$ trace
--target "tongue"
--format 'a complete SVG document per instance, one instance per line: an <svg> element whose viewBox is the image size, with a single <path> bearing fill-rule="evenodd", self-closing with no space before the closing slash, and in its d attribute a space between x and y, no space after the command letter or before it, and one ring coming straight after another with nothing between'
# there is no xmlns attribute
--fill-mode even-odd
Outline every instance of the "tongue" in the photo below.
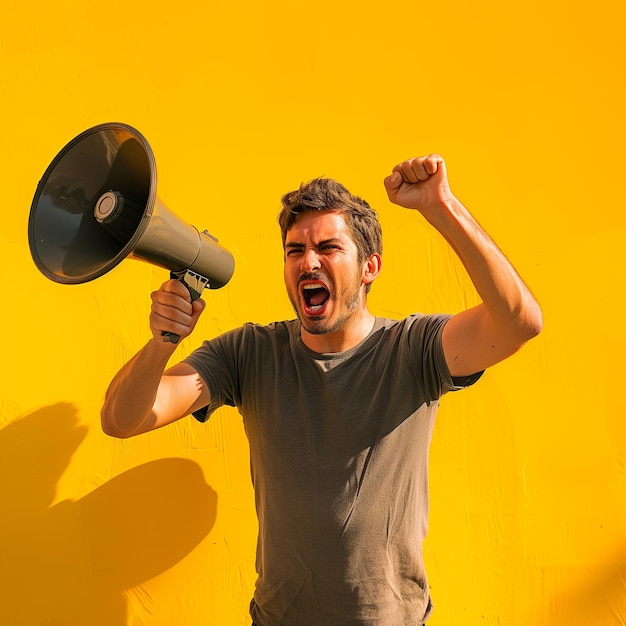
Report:
<svg viewBox="0 0 626 626"><path fill-rule="evenodd" d="M327 300L328 296L327 292L323 289L319 289L314 291L311 295L309 300L310 306L317 306L323 304Z"/></svg>

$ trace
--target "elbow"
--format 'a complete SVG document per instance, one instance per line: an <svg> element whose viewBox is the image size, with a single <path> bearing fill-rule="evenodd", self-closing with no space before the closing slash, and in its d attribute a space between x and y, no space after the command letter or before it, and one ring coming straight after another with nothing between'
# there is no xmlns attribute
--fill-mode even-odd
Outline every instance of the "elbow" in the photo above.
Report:
<svg viewBox="0 0 626 626"><path fill-rule="evenodd" d="M543 328L543 317L541 309L535 301L535 305L531 314L529 317L528 327L529 325L530 338L536 337L542 332Z"/></svg>
<svg viewBox="0 0 626 626"><path fill-rule="evenodd" d="M537 336L542 332L543 328L543 319L541 314L540 313L537 319L536 319L534 324L532 328L532 337L536 337Z"/></svg>
<svg viewBox="0 0 626 626"><path fill-rule="evenodd" d="M520 332L521 343L523 344L539 335L543 329L543 318L541 310L538 304L535 301L534 305L527 310L525 315L521 317Z"/></svg>
<svg viewBox="0 0 626 626"><path fill-rule="evenodd" d="M108 419L103 414L101 417L101 427L104 434L108 436L121 439L126 437L124 433L117 428L115 424Z"/></svg>
<svg viewBox="0 0 626 626"><path fill-rule="evenodd" d="M125 439L130 437L136 433L129 432L121 428L111 411L105 406L101 412L101 427L103 432L108 436L119 439Z"/></svg>
<svg viewBox="0 0 626 626"><path fill-rule="evenodd" d="M145 433L157 427L157 419L155 413L152 411L145 415L138 413L133 413L126 408L120 411L106 401L101 411L101 427L104 434L119 439L125 439Z"/></svg>

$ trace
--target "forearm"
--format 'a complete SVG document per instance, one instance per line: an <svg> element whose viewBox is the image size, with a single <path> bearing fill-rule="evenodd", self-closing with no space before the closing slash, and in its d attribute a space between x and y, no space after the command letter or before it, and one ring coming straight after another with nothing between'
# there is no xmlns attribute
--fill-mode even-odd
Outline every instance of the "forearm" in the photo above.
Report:
<svg viewBox="0 0 626 626"><path fill-rule="evenodd" d="M469 212L453 195L445 200L442 210L425 213L425 217L443 236L458 255L475 287L493 324L507 330L512 341L523 343L537 334L541 330L542 318L538 303L509 261Z"/></svg>
<svg viewBox="0 0 626 626"><path fill-rule="evenodd" d="M101 423L104 432L114 437L127 437L141 433L156 427L158 418L154 411L154 407L161 380L169 359L175 348L174 344L163 342L160 346L157 340L153 339L119 371L108 388L101 414Z"/></svg>

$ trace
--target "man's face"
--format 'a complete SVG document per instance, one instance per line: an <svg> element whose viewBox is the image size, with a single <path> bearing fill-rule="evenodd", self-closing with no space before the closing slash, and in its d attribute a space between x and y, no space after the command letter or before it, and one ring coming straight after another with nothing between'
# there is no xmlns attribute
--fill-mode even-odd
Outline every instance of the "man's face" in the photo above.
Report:
<svg viewBox="0 0 626 626"><path fill-rule="evenodd" d="M305 331L316 335L330 333L343 329L357 310L364 304L364 286L363 279L365 263L359 262L357 247L341 213L334 211L302 213L286 234L284 277L289 298Z"/></svg>

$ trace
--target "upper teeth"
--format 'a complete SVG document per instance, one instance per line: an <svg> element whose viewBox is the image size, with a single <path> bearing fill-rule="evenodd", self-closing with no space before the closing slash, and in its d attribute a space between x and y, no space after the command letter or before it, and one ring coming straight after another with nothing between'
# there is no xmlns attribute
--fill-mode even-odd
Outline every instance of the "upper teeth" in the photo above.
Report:
<svg viewBox="0 0 626 626"><path fill-rule="evenodd" d="M306 284L308 285L304 285L303 288L304 290L311 289L317 289L324 288L322 285L318 284Z"/></svg>

